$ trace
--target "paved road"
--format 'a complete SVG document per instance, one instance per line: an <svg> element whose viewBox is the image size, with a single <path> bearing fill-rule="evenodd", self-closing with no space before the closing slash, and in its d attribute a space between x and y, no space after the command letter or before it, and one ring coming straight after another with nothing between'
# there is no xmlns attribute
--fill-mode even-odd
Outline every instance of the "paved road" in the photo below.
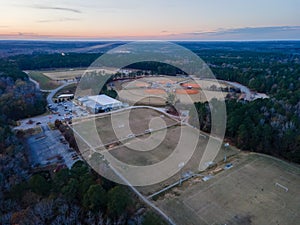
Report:
<svg viewBox="0 0 300 225"><path fill-rule="evenodd" d="M67 86L71 84L74 84L78 82L69 82L67 83L66 83L55 89L51 90L51 91L47 97L47 101L49 105L50 104L53 105L54 103L52 99L57 92Z"/></svg>
<svg viewBox="0 0 300 225"><path fill-rule="evenodd" d="M233 82L222 80L221 81L226 83L241 90L241 92L245 93L246 97L245 95L245 100L250 101L254 100L253 99L253 94L251 90L247 87L241 84L236 82Z"/></svg>
<svg viewBox="0 0 300 225"><path fill-rule="evenodd" d="M241 92L245 93L245 100L250 101L252 101L261 98L268 98L270 97L265 94L253 92L246 86L236 82L234 82L223 80L217 80L218 82L222 82L232 86L241 90ZM206 79L209 80L213 80L211 79Z"/></svg>
<svg viewBox="0 0 300 225"><path fill-rule="evenodd" d="M29 80L33 83L34 83L37 89L40 90L40 86L38 82L29 77ZM24 72L27 74L28 76L28 72Z"/></svg>
<svg viewBox="0 0 300 225"><path fill-rule="evenodd" d="M220 81L228 84L241 90L241 92L245 93L245 100L249 101L253 101L257 99L262 99L269 98L269 96L263 93L259 93L251 91L248 87L236 82L232 82L223 80L218 80Z"/></svg>

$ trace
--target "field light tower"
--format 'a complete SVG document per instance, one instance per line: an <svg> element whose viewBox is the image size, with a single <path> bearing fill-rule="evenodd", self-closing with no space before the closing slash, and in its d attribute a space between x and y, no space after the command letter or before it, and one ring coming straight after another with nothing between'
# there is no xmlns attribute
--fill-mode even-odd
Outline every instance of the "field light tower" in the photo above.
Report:
<svg viewBox="0 0 300 225"><path fill-rule="evenodd" d="M224 158L224 162L226 162L227 158L226 153L229 147L230 146L228 142L224 144L225 149Z"/></svg>
<svg viewBox="0 0 300 225"><path fill-rule="evenodd" d="M182 168L184 167L185 163L184 162L180 162L178 165L178 167L180 170L180 175L179 186L181 186L182 180Z"/></svg>

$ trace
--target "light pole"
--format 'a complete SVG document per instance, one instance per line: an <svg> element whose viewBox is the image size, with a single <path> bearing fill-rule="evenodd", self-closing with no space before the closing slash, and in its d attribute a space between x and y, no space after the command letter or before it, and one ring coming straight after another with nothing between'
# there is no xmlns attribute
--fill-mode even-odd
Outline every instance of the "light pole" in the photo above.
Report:
<svg viewBox="0 0 300 225"><path fill-rule="evenodd" d="M184 167L185 163L184 162L180 162L178 165L178 167L180 170L180 175L179 186L181 186L182 180L182 168Z"/></svg>
<svg viewBox="0 0 300 225"><path fill-rule="evenodd" d="M225 150L224 157L224 162L226 162L227 158L226 153L229 147L229 143L225 143L224 146L225 147L224 152Z"/></svg>

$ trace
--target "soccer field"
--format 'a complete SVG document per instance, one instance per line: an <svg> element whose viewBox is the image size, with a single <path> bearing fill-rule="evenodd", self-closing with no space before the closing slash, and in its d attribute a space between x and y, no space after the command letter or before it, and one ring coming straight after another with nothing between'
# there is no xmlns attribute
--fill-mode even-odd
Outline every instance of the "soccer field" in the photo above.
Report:
<svg viewBox="0 0 300 225"><path fill-rule="evenodd" d="M300 207L300 197L299 193L300 187L300 168L270 157L254 154L250 154L240 158L234 163L234 167L224 172L220 173L206 182L203 181L186 188L182 188L180 196L163 198L156 203L178 224L184 225L219 224L240 224L247 225L276 224L295 225L300 219L299 211Z"/></svg>
<svg viewBox="0 0 300 225"><path fill-rule="evenodd" d="M94 119L90 119L82 121L74 121L73 126L76 130L80 130L81 135L93 146L96 148L102 145L107 145L114 142L118 142L119 140L141 135L145 134L145 131L150 129L152 126L152 130L162 129L170 126L174 126L178 124L178 122L172 118L160 112L153 109L146 108L140 107L142 108L128 109L121 112L114 112L108 115L98 116ZM98 133L92 133L94 129Z"/></svg>

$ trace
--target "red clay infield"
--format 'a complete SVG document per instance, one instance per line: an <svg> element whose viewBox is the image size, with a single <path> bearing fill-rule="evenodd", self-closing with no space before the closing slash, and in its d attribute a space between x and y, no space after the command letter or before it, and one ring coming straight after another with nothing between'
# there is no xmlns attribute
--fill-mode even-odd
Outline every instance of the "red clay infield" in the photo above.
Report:
<svg viewBox="0 0 300 225"><path fill-rule="evenodd" d="M185 83L180 86L186 87L199 88L200 88L200 85L195 83Z"/></svg>
<svg viewBox="0 0 300 225"><path fill-rule="evenodd" d="M176 94L190 94L188 95L198 94L199 92L199 90L191 89L176 89Z"/></svg>

